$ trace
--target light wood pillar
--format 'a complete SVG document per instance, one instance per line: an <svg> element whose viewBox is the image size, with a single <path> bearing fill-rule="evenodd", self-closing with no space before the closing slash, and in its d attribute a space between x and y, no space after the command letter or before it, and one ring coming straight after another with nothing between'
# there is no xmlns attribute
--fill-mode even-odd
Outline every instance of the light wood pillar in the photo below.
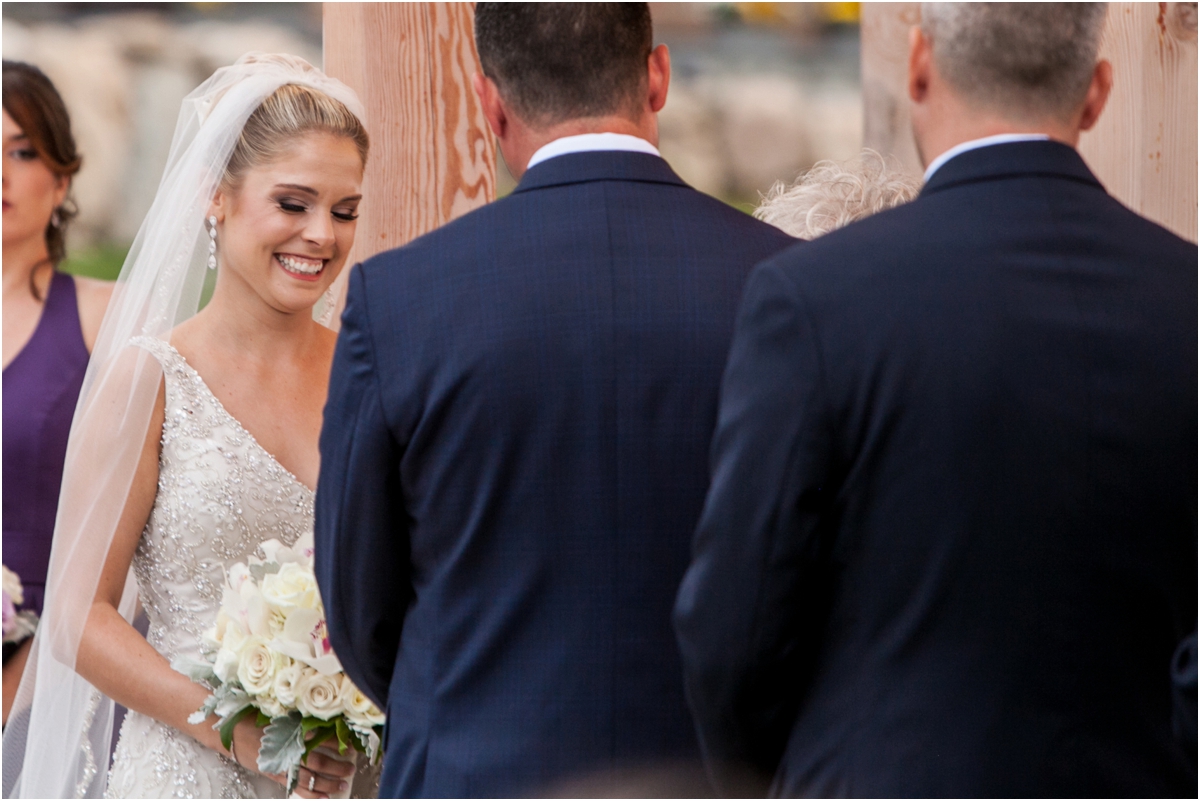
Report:
<svg viewBox="0 0 1200 801"><path fill-rule="evenodd" d="M1192 241L1197 241L1197 26L1196 3L1127 3L1111 3L1100 55L1113 63L1114 85L1106 108L1093 130L1082 134L1079 150L1108 191L1132 209Z"/></svg>
<svg viewBox="0 0 1200 801"><path fill-rule="evenodd" d="M365 107L372 148L363 183L364 194L354 247L348 265L401 245L495 198L496 146L471 85L471 77L479 68L473 36L473 3L346 3L334 2L323 4L324 70L356 90ZM337 281L340 313L348 269Z"/></svg>
<svg viewBox="0 0 1200 801"><path fill-rule="evenodd" d="M863 120L863 145L887 156L894 156L906 171L918 176L923 173L911 129L907 84L908 40L910 28L920 22L920 4L913 2L897 3L862 3L860 16L861 60L864 111Z"/></svg>
<svg viewBox="0 0 1200 801"><path fill-rule="evenodd" d="M1192 241L1197 241L1197 52L1196 4L1190 3L1131 3L1111 3L1100 54L1114 65L1114 87L1108 105L1096 127L1082 136L1079 150L1108 191L1131 208ZM894 156L916 176L922 172L912 139L906 89L908 30L920 21L918 3L867 3L862 6L862 75L864 91L864 145Z"/></svg>

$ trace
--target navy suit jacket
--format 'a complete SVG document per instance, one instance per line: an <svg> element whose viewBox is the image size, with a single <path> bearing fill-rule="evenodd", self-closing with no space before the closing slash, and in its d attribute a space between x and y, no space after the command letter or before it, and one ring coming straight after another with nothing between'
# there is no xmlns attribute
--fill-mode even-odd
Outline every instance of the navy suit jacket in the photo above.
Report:
<svg viewBox="0 0 1200 801"><path fill-rule="evenodd" d="M715 424L719 387L744 282L754 264L796 240L686 186L661 159L641 153L603 152L560 156L530 168L513 194L353 269L321 438L322 470L316 502L316 568L328 615L331 640L348 673L389 714L382 795L501 796L538 792L567 777L647 762L700 759L670 617L707 487L707 452Z"/></svg>
<svg viewBox="0 0 1200 801"><path fill-rule="evenodd" d="M1172 736L1171 655L1195 627L1197 604L1197 248L1109 198L1073 148L1050 142L997 145L963 153L942 166L915 201L778 255L757 268L747 285L722 391L712 483L675 613L690 698L711 770L720 781L733 766L748 766L773 779L776 793L868 796L1195 796L1194 761Z"/></svg>

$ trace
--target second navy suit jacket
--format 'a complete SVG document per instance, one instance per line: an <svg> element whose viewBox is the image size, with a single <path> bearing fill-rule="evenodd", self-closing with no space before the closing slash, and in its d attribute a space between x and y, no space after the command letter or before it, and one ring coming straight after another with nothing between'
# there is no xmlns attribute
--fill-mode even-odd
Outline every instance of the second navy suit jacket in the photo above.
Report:
<svg viewBox="0 0 1200 801"><path fill-rule="evenodd" d="M377 255L352 271L321 440L322 472L316 503L316 561L333 644L348 673L388 714L382 796L506 796L538 792L572 776L630 766L699 759L670 615L708 483L707 460L722 374L745 278L754 264L796 240L688 187L657 157L640 153L604 152L559 156L530 168L515 192L396 250Z"/></svg>
<svg viewBox="0 0 1200 801"><path fill-rule="evenodd" d="M711 492L696 536L696 555L680 591L677 620L690 694L704 747L719 780L732 764L762 771L780 794L859 797L1150 796L1196 795L1195 750L1181 747L1172 732L1172 656L1178 643L1195 630L1197 601L1197 249L1109 197L1073 148L1051 141L988 146L960 154L941 166L915 201L780 254L758 268L748 283L722 392Z"/></svg>

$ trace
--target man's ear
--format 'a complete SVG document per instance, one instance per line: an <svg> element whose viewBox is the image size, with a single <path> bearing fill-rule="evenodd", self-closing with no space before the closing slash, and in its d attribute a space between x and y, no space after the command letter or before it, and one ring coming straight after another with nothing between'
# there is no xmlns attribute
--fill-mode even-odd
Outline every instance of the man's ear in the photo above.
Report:
<svg viewBox="0 0 1200 801"><path fill-rule="evenodd" d="M927 98L932 72L932 49L928 40L919 26L914 26L910 29L909 40L908 95L914 103L922 103Z"/></svg>
<svg viewBox="0 0 1200 801"><path fill-rule="evenodd" d="M484 115L494 135L499 139L503 139L508 129L508 117L499 93L499 89L494 81L481 72L476 72L472 78L473 88L480 100Z"/></svg>
<svg viewBox="0 0 1200 801"><path fill-rule="evenodd" d="M667 45L661 44L653 49L648 59L648 102L651 113L657 113L664 107L667 97L670 79L671 68L669 51Z"/></svg>
<svg viewBox="0 0 1200 801"><path fill-rule="evenodd" d="M1085 131L1090 130L1098 120L1105 106L1111 91L1113 79L1112 64L1107 60L1100 60L1094 68L1092 79L1082 109L1079 124L1079 131Z"/></svg>

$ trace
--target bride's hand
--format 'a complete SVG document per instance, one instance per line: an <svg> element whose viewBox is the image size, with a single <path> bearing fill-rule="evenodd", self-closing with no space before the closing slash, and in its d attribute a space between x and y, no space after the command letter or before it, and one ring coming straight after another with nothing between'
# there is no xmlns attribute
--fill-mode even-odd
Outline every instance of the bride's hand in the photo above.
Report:
<svg viewBox="0 0 1200 801"><path fill-rule="evenodd" d="M258 757L264 730L255 724L253 714L238 722L234 727L230 757L243 767L258 773L262 773L257 766ZM276 782L286 785L286 776L271 774L264 774Z"/></svg>
<svg viewBox="0 0 1200 801"><path fill-rule="evenodd" d="M322 752L322 748L317 748L309 754L306 763L302 764L299 773L299 778L293 794L303 798L328 798L331 794L346 791L355 771L355 763L337 759Z"/></svg>
<svg viewBox="0 0 1200 801"><path fill-rule="evenodd" d="M309 754L306 763L300 766L298 781L292 795L304 798L327 798L332 793L345 791L355 771L355 763L340 760L325 754L318 748ZM233 735L233 749L237 763L258 773L257 762L263 730L255 725L251 716L236 723ZM286 775L263 774L282 785L286 786Z"/></svg>

